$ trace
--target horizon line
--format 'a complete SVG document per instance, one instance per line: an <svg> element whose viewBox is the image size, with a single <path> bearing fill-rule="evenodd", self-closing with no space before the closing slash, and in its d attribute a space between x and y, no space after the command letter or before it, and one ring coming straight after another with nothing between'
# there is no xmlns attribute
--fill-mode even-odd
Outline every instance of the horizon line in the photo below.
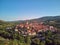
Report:
<svg viewBox="0 0 60 45"><path fill-rule="evenodd" d="M21 19L13 20L6 20L0 19L0 20L5 21L17 21L21 20L19 21L31 20L39 18L48 17L56 17L54 16L40 16L42 17L37 17L29 19L23 19L19 20ZM59 14L58 16L60 16ZM57 16L57 15L56 14L56 16Z"/></svg>

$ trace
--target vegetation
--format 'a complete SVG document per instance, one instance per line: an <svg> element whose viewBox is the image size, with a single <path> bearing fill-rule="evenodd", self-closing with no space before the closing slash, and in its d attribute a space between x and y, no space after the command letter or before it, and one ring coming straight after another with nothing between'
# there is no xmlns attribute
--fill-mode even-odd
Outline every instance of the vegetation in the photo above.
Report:
<svg viewBox="0 0 60 45"><path fill-rule="evenodd" d="M29 36L29 35L28 36L23 36L22 34L19 34L19 33L14 31L14 29L11 30L9 31L9 30L7 32L6 27L11 27L14 28L17 23L12 23L12 22L5 22L5 21L0 20L0 45L60 45L60 20L53 20L53 21L50 20L50 21L48 20L48 21L45 21L45 23L44 24L49 24L49 25L52 25L58 28L58 31L57 32L51 32L51 31L41 32L42 34L41 35L42 35L42 38L37 36ZM44 39L43 39L44 38Z"/></svg>

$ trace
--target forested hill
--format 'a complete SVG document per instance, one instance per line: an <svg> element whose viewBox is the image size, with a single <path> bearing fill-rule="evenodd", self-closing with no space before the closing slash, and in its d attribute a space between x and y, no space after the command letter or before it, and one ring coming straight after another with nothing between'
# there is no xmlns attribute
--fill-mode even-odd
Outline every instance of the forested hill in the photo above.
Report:
<svg viewBox="0 0 60 45"><path fill-rule="evenodd" d="M60 16L45 16L47 17L37 18L38 19L25 20L21 21L23 20L13 21L6 21L0 20L0 45L60 45L60 20ZM23 23L25 23L27 20L29 23L34 21L38 21L36 22L38 23L42 21L44 22L44 24L52 25L56 27L58 28L56 29L59 29L57 32L52 32L50 31L37 33L39 34L36 36L31 36L27 35L26 37L21 34L17 33L19 31L15 32L14 30L14 26L15 28L16 24ZM12 27L8 30L5 29L8 29L5 27ZM26 30L25 27L24 30ZM11 30L11 28L12 28L12 29ZM22 30L21 29L21 31L22 31Z"/></svg>
<svg viewBox="0 0 60 45"><path fill-rule="evenodd" d="M27 20L23 20L11 21L6 21L0 20L0 24L4 24L3 23L7 24L11 23L9 24L14 24L25 23L26 21L31 22L35 21L40 22L42 21L46 24L57 26L59 26L60 28L59 24L60 26L60 16L47 16L43 17L35 19Z"/></svg>
<svg viewBox="0 0 60 45"><path fill-rule="evenodd" d="M39 18L28 20L23 20L11 21L7 21L8 22L9 22L16 23L14 22L18 23L28 21L32 21L30 22L37 21L37 22L44 21L60 21L60 16L46 16L44 17ZM3 22L7 22L2 20L1 21L0 19L0 23Z"/></svg>

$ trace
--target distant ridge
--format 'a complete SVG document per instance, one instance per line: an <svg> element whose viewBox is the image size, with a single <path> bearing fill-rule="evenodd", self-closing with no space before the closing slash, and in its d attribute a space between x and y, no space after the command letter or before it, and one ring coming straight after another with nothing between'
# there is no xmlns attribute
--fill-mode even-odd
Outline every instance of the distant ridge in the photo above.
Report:
<svg viewBox="0 0 60 45"><path fill-rule="evenodd" d="M30 22L36 21L39 22L43 21L43 22L47 21L51 21L56 20L60 21L60 16L47 16L39 18L28 20L22 20L12 21L8 21L6 22L17 23L22 23L27 21Z"/></svg>
<svg viewBox="0 0 60 45"><path fill-rule="evenodd" d="M48 21L59 20L60 22L60 16L46 16L44 17L39 18L28 20L23 20L11 21L12 22L17 22L17 23L29 21L29 22L38 21L36 22L44 21Z"/></svg>

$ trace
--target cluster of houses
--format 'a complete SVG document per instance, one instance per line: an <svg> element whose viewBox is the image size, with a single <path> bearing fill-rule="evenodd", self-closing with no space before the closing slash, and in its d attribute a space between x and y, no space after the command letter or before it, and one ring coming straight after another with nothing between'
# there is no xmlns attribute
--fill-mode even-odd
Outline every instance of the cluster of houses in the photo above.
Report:
<svg viewBox="0 0 60 45"><path fill-rule="evenodd" d="M44 25L43 22L38 23L36 22L31 23L27 22L26 23L22 24L24 23L20 23L18 26L17 24L14 30L16 30L14 31L21 33L19 34L28 35L35 35L39 32L43 32L41 31L46 32L47 30L56 31L57 29L55 27L47 25Z"/></svg>

